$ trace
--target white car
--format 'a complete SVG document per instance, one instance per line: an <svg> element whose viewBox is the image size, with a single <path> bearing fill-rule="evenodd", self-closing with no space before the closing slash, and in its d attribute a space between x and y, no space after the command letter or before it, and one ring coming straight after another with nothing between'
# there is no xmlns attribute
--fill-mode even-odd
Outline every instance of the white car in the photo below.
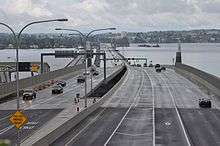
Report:
<svg viewBox="0 0 220 146"><path fill-rule="evenodd" d="M35 91L32 89L25 89L23 93L23 100L31 100L36 98L36 91Z"/></svg>

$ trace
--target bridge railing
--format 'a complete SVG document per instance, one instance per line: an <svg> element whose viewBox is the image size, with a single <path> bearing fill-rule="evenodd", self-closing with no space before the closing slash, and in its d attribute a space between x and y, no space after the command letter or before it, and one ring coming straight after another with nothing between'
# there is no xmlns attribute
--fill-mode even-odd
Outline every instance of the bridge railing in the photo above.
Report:
<svg viewBox="0 0 220 146"><path fill-rule="evenodd" d="M193 77L196 79L201 81L201 79L204 80L200 83L204 83L203 85L207 85L208 88L212 89L213 91L212 87L211 87L208 85L207 84L207 83L215 87L218 91L218 95L220 92L220 78L216 76L210 74L200 70L188 65L183 64L179 64L179 63L175 65L175 68L180 69L183 71L187 71L187 72L192 74L188 74L189 77L190 75L192 79L194 74L196 77L197 78ZM206 82L203 82L204 81Z"/></svg>

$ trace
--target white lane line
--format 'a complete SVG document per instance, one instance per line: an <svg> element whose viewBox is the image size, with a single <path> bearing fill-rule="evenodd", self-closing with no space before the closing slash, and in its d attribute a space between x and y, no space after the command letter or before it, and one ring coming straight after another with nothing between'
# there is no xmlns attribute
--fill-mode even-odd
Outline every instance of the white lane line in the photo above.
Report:
<svg viewBox="0 0 220 146"><path fill-rule="evenodd" d="M135 134L124 133L120 132L116 132L116 134L124 135L129 136L135 137L138 136L144 136L149 135L149 133L145 133Z"/></svg>
<svg viewBox="0 0 220 146"><path fill-rule="evenodd" d="M181 118L178 110L177 107L174 97L172 94L173 93L169 90L171 89L167 87L168 91L170 95L175 108L175 110L177 114L179 121L183 130L184 135L186 139L188 146L191 146L191 144L187 134L184 126ZM168 86L166 82L162 76L160 75L161 80Z"/></svg>
<svg viewBox="0 0 220 146"><path fill-rule="evenodd" d="M0 119L1 122L3 120L10 117L10 115L8 115Z"/></svg>
<svg viewBox="0 0 220 146"><path fill-rule="evenodd" d="M107 109L105 107L94 119L90 122L81 130L72 138L70 138L72 139L68 141L65 145L66 146L67 146L73 142L75 138L85 130L93 123L94 123L99 116Z"/></svg>
<svg viewBox="0 0 220 146"><path fill-rule="evenodd" d="M155 96L153 95L155 95L154 91L155 93L153 83L151 78L149 74L145 69L144 71L147 75L149 78L151 84L152 94L153 102L152 100L153 106L152 112L153 120L152 119L153 127L153 146L157 145L156 144L155 139L156 136L155 135Z"/></svg>
<svg viewBox="0 0 220 146"><path fill-rule="evenodd" d="M140 84L138 91L137 89L136 95L133 102L130 106L126 112L117 126L113 132L107 140L104 145L105 146L108 144L111 139L118 129L127 115L132 107L134 106L139 94L137 93L139 93L141 88L143 85L143 73L142 75L141 86Z"/></svg>
<svg viewBox="0 0 220 146"><path fill-rule="evenodd" d="M0 131L0 135L3 134L14 127L13 125L11 126L9 126L1 130Z"/></svg>

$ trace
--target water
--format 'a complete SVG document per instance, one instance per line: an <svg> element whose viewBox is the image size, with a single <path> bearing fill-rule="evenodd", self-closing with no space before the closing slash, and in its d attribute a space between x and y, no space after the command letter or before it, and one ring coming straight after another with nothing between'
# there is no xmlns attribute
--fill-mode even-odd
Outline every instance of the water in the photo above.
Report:
<svg viewBox="0 0 220 146"><path fill-rule="evenodd" d="M58 48L57 49L20 49L19 52L19 62L40 62L41 58L41 53L54 53L55 51L56 50L62 50ZM66 66L72 59L73 58L56 58L53 56L47 56L45 57L44 58L44 62L47 62L50 66L50 70L55 70L60 69ZM15 62L16 60L16 50L14 49L3 49L5 50L0 50L0 62ZM31 76L31 73L23 72L25 73L20 73L20 78L23 78ZM74 50L72 49L61 49L64 50ZM14 75L12 75L12 80L14 80Z"/></svg>
<svg viewBox="0 0 220 146"><path fill-rule="evenodd" d="M189 44L182 44L182 58L183 63L190 65L207 72L216 76L220 77L220 44L200 43L196 44L192 44L188 43ZM175 54L178 48L178 44L159 44L162 46L159 48L145 48L137 47L137 44L131 44L131 47L119 48L122 54L128 57L147 57L149 61L151 59L155 65L155 63L168 64L173 64L173 58L175 58ZM25 61L23 62L34 61L40 61L40 53L52 53L56 50L61 50L58 48L56 49L31 49L19 50L19 61ZM71 58L60 58L58 59L53 56L48 56L43 59L51 66L51 70L54 70L62 68L70 62ZM11 49L6 49L4 50L0 50L0 62L11 62L15 61L15 50ZM27 73L22 73L21 77L27 76L27 74ZM64 50L73 50L71 49L61 49ZM112 61L107 63L112 64ZM28 76L31 76L29 72ZM109 55L108 53L108 57L110 57Z"/></svg>
<svg viewBox="0 0 220 146"><path fill-rule="evenodd" d="M180 45L182 45L182 59L183 63L192 66L209 73L214 75L220 77L220 44L218 43L185 43ZM137 47L137 44L131 44L131 47L118 48L122 53L124 55L128 57L145 57L149 60L153 60L153 64L157 63L164 64L173 64L173 58L175 58L175 54L178 48L178 44L160 44L160 48L147 48ZM140 63L144 63L142 62L140 61Z"/></svg>

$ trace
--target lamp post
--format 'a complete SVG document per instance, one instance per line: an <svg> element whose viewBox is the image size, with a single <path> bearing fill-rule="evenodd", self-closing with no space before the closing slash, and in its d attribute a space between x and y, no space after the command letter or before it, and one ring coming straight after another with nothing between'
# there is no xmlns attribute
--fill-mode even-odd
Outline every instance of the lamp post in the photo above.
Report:
<svg viewBox="0 0 220 146"><path fill-rule="evenodd" d="M17 104L17 111L20 110L19 93L19 52L18 52L20 48L21 40L21 34L25 29L26 28L31 25L41 23L43 23L57 21L68 21L68 19L52 19L52 20L36 21L29 23L22 28L19 32L18 35L16 35L14 30L8 25L4 23L1 23L0 21L0 25L2 25L6 27L11 31L13 35L13 39L16 47L16 88ZM18 129L17 136L17 146L21 145L20 144L19 137L19 131Z"/></svg>
<svg viewBox="0 0 220 146"><path fill-rule="evenodd" d="M84 40L84 43L83 44L85 49L85 53L84 57L85 61L85 74L87 73L87 57L86 50L87 52L86 43L90 35L95 32L99 31L112 30L116 30L116 28L108 28L96 29L91 31L86 35L81 32L81 31L74 29L67 29L57 28L54 30L60 30L69 31L73 31L79 33ZM87 96L86 98L87 90L87 75L85 75L85 108L87 107ZM92 89L92 81L91 82L91 91ZM92 76L89 77L91 77L91 81L92 80Z"/></svg>

